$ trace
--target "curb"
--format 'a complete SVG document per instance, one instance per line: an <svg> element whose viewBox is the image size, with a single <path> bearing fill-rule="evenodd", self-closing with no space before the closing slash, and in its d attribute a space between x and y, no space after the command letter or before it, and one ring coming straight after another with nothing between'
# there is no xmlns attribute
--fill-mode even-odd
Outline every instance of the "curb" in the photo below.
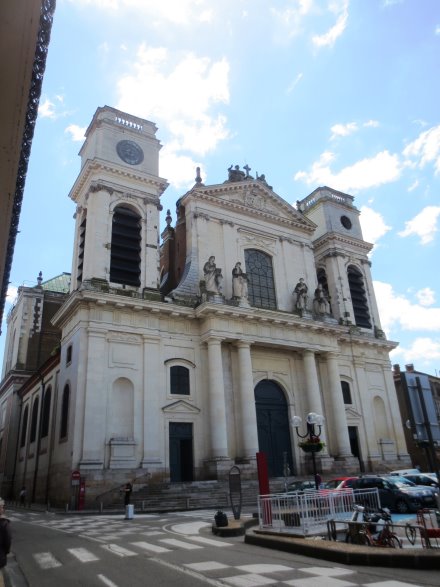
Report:
<svg viewBox="0 0 440 587"><path fill-rule="evenodd" d="M228 522L228 526L219 527L214 523L212 526L212 533L218 536L223 537L231 537L245 535L246 530L259 523L258 519L254 518L250 518L245 520L232 520Z"/></svg>
<svg viewBox="0 0 440 587"><path fill-rule="evenodd" d="M440 569L440 550L434 552L424 549L412 549L407 551L398 549L386 549L375 547L364 547L356 545L319 540L315 540L272 534L266 531L252 530L245 534L245 543L330 561L347 565L371 566L407 568L424 570L429 569Z"/></svg>
<svg viewBox="0 0 440 587"><path fill-rule="evenodd" d="M3 574L4 583L5 587L27 587L29 586L28 582L19 565L14 554L12 553L8 555L7 564L2 570Z"/></svg>

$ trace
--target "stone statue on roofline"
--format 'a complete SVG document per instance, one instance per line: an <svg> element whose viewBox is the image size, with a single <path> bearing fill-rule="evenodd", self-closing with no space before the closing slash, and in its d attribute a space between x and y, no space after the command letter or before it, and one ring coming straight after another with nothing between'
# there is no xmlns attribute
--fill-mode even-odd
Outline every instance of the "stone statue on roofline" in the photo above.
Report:
<svg viewBox="0 0 440 587"><path fill-rule="evenodd" d="M316 315L320 316L324 316L330 314L330 306L327 293L320 282L314 292L313 309Z"/></svg>
<svg viewBox="0 0 440 587"><path fill-rule="evenodd" d="M222 294L222 285L223 277L221 269L217 268L214 256L210 256L208 260L205 264L203 269L205 284L205 288L207 293Z"/></svg>
<svg viewBox="0 0 440 587"><path fill-rule="evenodd" d="M294 289L295 303L295 309L301 312L307 310L308 288L304 280L304 278L300 278Z"/></svg>

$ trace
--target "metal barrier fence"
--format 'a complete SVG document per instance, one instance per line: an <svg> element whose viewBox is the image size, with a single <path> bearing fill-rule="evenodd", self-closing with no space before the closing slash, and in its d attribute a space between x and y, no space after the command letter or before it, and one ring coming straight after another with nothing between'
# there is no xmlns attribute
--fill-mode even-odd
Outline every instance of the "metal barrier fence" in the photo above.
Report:
<svg viewBox="0 0 440 587"><path fill-rule="evenodd" d="M294 532L305 536L315 531L322 529L326 532L328 519L345 520L350 519L355 504L361 505L372 511L378 511L380 504L378 488L361 490L344 489L335 491L311 491L289 494L259 495L258 500L259 528L263 529L282 532Z"/></svg>

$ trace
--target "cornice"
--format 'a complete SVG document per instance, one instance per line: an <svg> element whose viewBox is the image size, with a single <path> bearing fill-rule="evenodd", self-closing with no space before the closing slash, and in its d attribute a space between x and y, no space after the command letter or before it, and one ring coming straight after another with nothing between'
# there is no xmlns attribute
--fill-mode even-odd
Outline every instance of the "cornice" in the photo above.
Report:
<svg viewBox="0 0 440 587"><path fill-rule="evenodd" d="M279 196L256 181L241 181L243 182L221 184L207 187L195 187L184 195L180 200L185 206L185 200L192 198L198 201L204 201L217 205L221 202L221 208L249 215L251 213L256 216L289 227L294 227L312 235L317 226L310 220L305 217ZM262 194L275 205L284 211L290 218L284 218L270 211L253 206L248 203L235 200L224 199L220 196L227 194L243 194L243 192L249 192L249 190L255 190Z"/></svg>
<svg viewBox="0 0 440 587"><path fill-rule="evenodd" d="M165 179L144 173L137 173L133 170L114 164L110 164L106 161L95 159L91 161L88 160L82 168L68 196L77 203L80 193L84 191L88 183L92 185L97 172L101 173L106 172L110 173L115 176L122 178L127 178L134 180L143 184L153 186L157 191L159 197L169 185ZM101 178L96 182L109 186L118 191L125 192L121 187L106 179ZM133 188L131 191L135 191Z"/></svg>
<svg viewBox="0 0 440 587"><path fill-rule="evenodd" d="M360 252L367 254L372 250L374 245L365 241L352 237L346 236L335 232L331 232L323 235L314 241L313 242L316 255L325 254L326 247L337 254L338 245L343 251L347 251L347 245L356 249Z"/></svg>

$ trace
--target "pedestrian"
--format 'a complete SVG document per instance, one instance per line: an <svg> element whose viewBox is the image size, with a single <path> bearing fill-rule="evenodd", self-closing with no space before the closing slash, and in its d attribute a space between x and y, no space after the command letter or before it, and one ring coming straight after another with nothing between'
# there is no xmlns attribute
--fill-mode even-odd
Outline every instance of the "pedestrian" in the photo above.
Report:
<svg viewBox="0 0 440 587"><path fill-rule="evenodd" d="M319 490L321 485L322 481L321 475L318 473L316 473L315 478L315 484L316 490Z"/></svg>
<svg viewBox="0 0 440 587"><path fill-rule="evenodd" d="M20 504L21 506L25 507L26 499L26 490L25 486L22 486L22 487L19 494Z"/></svg>
<svg viewBox="0 0 440 587"><path fill-rule="evenodd" d="M124 491L124 502L125 506L129 505L132 491L132 485L131 483L127 483L125 486Z"/></svg>
<svg viewBox="0 0 440 587"><path fill-rule="evenodd" d="M9 520L5 516L5 504L4 500L0 498L0 569L7 565L7 555L10 551L11 543L11 537L10 524Z"/></svg>

